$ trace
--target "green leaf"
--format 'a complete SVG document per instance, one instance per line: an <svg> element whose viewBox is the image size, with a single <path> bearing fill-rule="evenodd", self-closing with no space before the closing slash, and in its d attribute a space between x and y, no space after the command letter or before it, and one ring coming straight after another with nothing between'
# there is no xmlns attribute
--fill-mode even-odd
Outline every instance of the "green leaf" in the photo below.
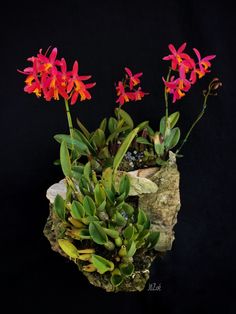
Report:
<svg viewBox="0 0 236 314"><path fill-rule="evenodd" d="M96 155L96 151L95 149L89 141L83 134L82 132L76 129L74 129L73 132L73 137L79 141L83 143L87 146L88 152L89 154L89 151L92 155Z"/></svg>
<svg viewBox="0 0 236 314"><path fill-rule="evenodd" d="M88 180L90 180L90 177L92 173L91 166L91 164L89 160L85 165L83 171L84 177Z"/></svg>
<svg viewBox="0 0 236 314"><path fill-rule="evenodd" d="M97 129L94 133L90 140L90 141L94 143L94 145L98 148L103 148L101 147L105 146L105 141L106 143L104 131L100 129Z"/></svg>
<svg viewBox="0 0 236 314"><path fill-rule="evenodd" d="M149 218L143 210L139 209L137 223L142 226L143 226L144 229L149 229L150 227L150 220Z"/></svg>
<svg viewBox="0 0 236 314"><path fill-rule="evenodd" d="M149 121L144 121L140 123L140 125L139 123L137 127L139 128L139 131L142 131L143 129L148 127Z"/></svg>
<svg viewBox="0 0 236 314"><path fill-rule="evenodd" d="M100 159L106 159L111 158L111 155L109 150L107 146L103 147L99 152L98 157Z"/></svg>
<svg viewBox="0 0 236 314"><path fill-rule="evenodd" d="M111 142L121 133L128 130L129 128L130 130L129 126L123 126L125 127L116 128L113 133L112 132L108 138L107 138L106 143L107 145L110 141Z"/></svg>
<svg viewBox="0 0 236 314"><path fill-rule="evenodd" d="M164 137L164 135L168 135L170 132L170 131L176 124L179 119L180 114L178 113L180 112L175 112L173 113L169 116L167 122L168 120L167 127L167 132L165 132L166 125L165 120L166 122L166 118L165 116L163 117L162 118L160 122L160 132Z"/></svg>
<svg viewBox="0 0 236 314"><path fill-rule="evenodd" d="M112 169L113 168L110 167L106 168L104 171L103 169L102 176L102 183L104 187L110 190L111 190L112 184L112 180L113 178L112 173Z"/></svg>
<svg viewBox="0 0 236 314"><path fill-rule="evenodd" d="M137 143L143 144L151 146L153 146L153 144L149 142L146 138L142 137L138 137L136 140Z"/></svg>
<svg viewBox="0 0 236 314"><path fill-rule="evenodd" d="M137 134L139 130L139 128L136 128L130 132L125 139L119 148L114 159L113 165L114 173L116 172L124 156L133 140Z"/></svg>
<svg viewBox="0 0 236 314"><path fill-rule="evenodd" d="M106 206L106 200L105 200L98 206L97 211L99 212L104 211L104 210Z"/></svg>
<svg viewBox="0 0 236 314"><path fill-rule="evenodd" d="M134 208L129 204L124 202L122 205L122 208L126 213L130 218L134 212Z"/></svg>
<svg viewBox="0 0 236 314"><path fill-rule="evenodd" d="M117 212L113 215L112 219L112 223L113 221L117 226L121 226L123 227L125 226L127 222L125 218L118 212Z"/></svg>
<svg viewBox="0 0 236 314"><path fill-rule="evenodd" d="M98 222L90 222L89 227L89 232L93 241L98 244L102 245L106 243L108 240L107 236L105 232L101 226Z"/></svg>
<svg viewBox="0 0 236 314"><path fill-rule="evenodd" d="M120 270L116 268L112 273L111 280L112 285L116 287L120 285L123 281L123 276L121 274Z"/></svg>
<svg viewBox="0 0 236 314"><path fill-rule="evenodd" d="M173 128L168 136L165 138L164 143L167 149L170 149L176 146L180 138L180 130L177 126L176 128Z"/></svg>
<svg viewBox="0 0 236 314"><path fill-rule="evenodd" d="M180 115L180 114L177 110L177 112L172 113L168 118L170 125L171 130L174 126L175 126L179 119Z"/></svg>
<svg viewBox="0 0 236 314"><path fill-rule="evenodd" d="M107 120L105 117L101 122L99 128L100 129L105 133L107 124Z"/></svg>
<svg viewBox="0 0 236 314"><path fill-rule="evenodd" d="M57 194L55 198L53 206L54 210L59 218L63 220L65 220L65 202L63 198L58 194Z"/></svg>
<svg viewBox="0 0 236 314"><path fill-rule="evenodd" d="M153 249L156 245L158 241L160 236L160 232L154 231L150 233L147 239L148 246L146 247L149 249Z"/></svg>
<svg viewBox="0 0 236 314"><path fill-rule="evenodd" d="M103 274L108 271L113 271L114 267L114 263L106 259L101 256L93 254L92 255L91 262L96 268L98 272L98 273Z"/></svg>
<svg viewBox="0 0 236 314"><path fill-rule="evenodd" d="M95 202L98 207L106 200L106 196L104 188L100 183L97 183L94 189L94 192Z"/></svg>
<svg viewBox="0 0 236 314"><path fill-rule="evenodd" d="M86 217L86 218L89 223L91 222L95 222L94 221L96 222L99 221L99 218L96 216L90 216Z"/></svg>
<svg viewBox="0 0 236 314"><path fill-rule="evenodd" d="M161 166L164 166L167 162L166 161L161 159L161 158L158 157L156 160L156 163Z"/></svg>
<svg viewBox="0 0 236 314"><path fill-rule="evenodd" d="M146 126L149 136L154 136L155 133L153 129L148 125Z"/></svg>
<svg viewBox="0 0 236 314"><path fill-rule="evenodd" d="M73 200L71 208L71 211L72 217L79 220L85 216L85 210L83 206L80 202Z"/></svg>
<svg viewBox="0 0 236 314"><path fill-rule="evenodd" d="M106 228L103 228L103 229L108 236L110 236L110 237L115 239L119 237L119 232L115 230Z"/></svg>
<svg viewBox="0 0 236 314"><path fill-rule="evenodd" d="M58 243L60 247L63 251L67 255L71 258L75 259L78 258L78 251L76 247L70 242L68 240L62 239L58 239Z"/></svg>
<svg viewBox="0 0 236 314"><path fill-rule="evenodd" d="M87 155L88 153L88 148L83 142L71 137L70 135L62 134L58 134L54 136L54 138L57 142L61 143L64 141L66 144L68 148L72 150L73 148L79 153L82 155Z"/></svg>
<svg viewBox="0 0 236 314"><path fill-rule="evenodd" d="M161 134L164 136L165 132L165 126L166 128L165 120L166 122L166 117L165 116L161 118L160 123L160 128L159 129Z"/></svg>
<svg viewBox="0 0 236 314"><path fill-rule="evenodd" d="M127 277L132 275L134 271L134 267L133 263L121 263L119 266L120 269L122 274L125 276L127 276Z"/></svg>
<svg viewBox="0 0 236 314"><path fill-rule="evenodd" d="M127 246L127 257L131 257L135 254L136 250L136 245L134 241L130 241L130 242Z"/></svg>
<svg viewBox="0 0 236 314"><path fill-rule="evenodd" d="M79 127L87 139L89 139L90 135L90 133L85 126L81 123L79 119L77 118L76 120Z"/></svg>
<svg viewBox="0 0 236 314"><path fill-rule="evenodd" d="M125 193L125 197L127 197L129 193L130 189L130 180L128 176L127 175L123 175L120 182L119 187L119 193L121 194Z"/></svg>
<svg viewBox="0 0 236 314"><path fill-rule="evenodd" d="M81 239L91 239L91 237L88 229L80 229L79 235Z"/></svg>
<svg viewBox="0 0 236 314"><path fill-rule="evenodd" d="M65 141L62 141L60 149L60 159L62 171L63 171L64 175L70 177L71 175L71 163L68 149L66 144Z"/></svg>
<svg viewBox="0 0 236 314"><path fill-rule="evenodd" d="M96 211L96 207L94 202L92 198L90 196L86 195L83 200L83 206L87 215L90 216L94 216Z"/></svg>
<svg viewBox="0 0 236 314"><path fill-rule="evenodd" d="M126 123L132 130L134 126L134 125L133 121L130 115L125 111L120 108L116 108L115 113L117 117L120 116Z"/></svg>
<svg viewBox="0 0 236 314"><path fill-rule="evenodd" d="M90 182L83 176L85 175L82 175L79 182L79 188L81 192L81 193L86 194L92 190L92 188Z"/></svg>
<svg viewBox="0 0 236 314"><path fill-rule="evenodd" d="M117 121L114 117L110 117L108 123L108 128L110 132L111 133L112 133L116 130L117 126Z"/></svg>
<svg viewBox="0 0 236 314"><path fill-rule="evenodd" d="M154 145L155 151L158 156L162 156L164 153L165 148L164 143L161 144L157 143L155 144Z"/></svg>
<svg viewBox="0 0 236 314"><path fill-rule="evenodd" d="M133 225L130 225L128 226L124 229L123 234L126 240L130 240L133 239L134 234L135 230Z"/></svg>

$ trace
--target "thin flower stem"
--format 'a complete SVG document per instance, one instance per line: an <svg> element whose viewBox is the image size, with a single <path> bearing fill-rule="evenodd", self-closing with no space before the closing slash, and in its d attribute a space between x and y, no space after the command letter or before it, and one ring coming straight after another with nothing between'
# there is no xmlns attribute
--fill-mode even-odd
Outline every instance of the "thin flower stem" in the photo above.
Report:
<svg viewBox="0 0 236 314"><path fill-rule="evenodd" d="M180 151L184 145L187 141L192 131L196 125L200 120L204 114L207 107L207 100L211 92L209 88L207 92L204 96L203 108L201 112L199 114L196 119L191 126L184 139L182 143L178 149L176 150L175 154L177 155Z"/></svg>
<svg viewBox="0 0 236 314"><path fill-rule="evenodd" d="M164 93L165 105L165 134L167 129L168 115L168 97L167 88L165 85L164 89ZM170 67L169 70L166 80L168 83L169 81L169 80L171 72L172 69Z"/></svg>
<svg viewBox="0 0 236 314"><path fill-rule="evenodd" d="M65 99L65 104L67 116L68 123L70 134L72 140L73 137L73 125L70 111L69 107L68 100Z"/></svg>

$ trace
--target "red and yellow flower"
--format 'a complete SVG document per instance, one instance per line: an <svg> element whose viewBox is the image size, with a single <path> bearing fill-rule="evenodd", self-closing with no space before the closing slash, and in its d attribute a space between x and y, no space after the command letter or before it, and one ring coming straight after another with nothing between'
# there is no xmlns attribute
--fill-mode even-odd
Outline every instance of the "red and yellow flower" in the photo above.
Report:
<svg viewBox="0 0 236 314"><path fill-rule="evenodd" d="M37 97L41 97L43 95L46 100L49 101L53 98L55 100L59 100L61 96L66 100L71 99L71 105L75 104L78 99L78 96L80 96L80 101L87 99L91 99L91 95L87 89L92 88L96 83L85 84L81 81L87 80L91 78L91 76L80 76L78 73L78 62L75 60L72 71L67 71L67 65L65 59L63 58L60 60L57 59L57 48L53 48L48 58L47 55L48 51L44 54L42 53L42 49L40 49L36 57L34 56L27 59L28 61L32 62L32 66L26 68L22 71L18 71L28 76L25 81L26 85L24 89L26 93L35 93Z"/></svg>

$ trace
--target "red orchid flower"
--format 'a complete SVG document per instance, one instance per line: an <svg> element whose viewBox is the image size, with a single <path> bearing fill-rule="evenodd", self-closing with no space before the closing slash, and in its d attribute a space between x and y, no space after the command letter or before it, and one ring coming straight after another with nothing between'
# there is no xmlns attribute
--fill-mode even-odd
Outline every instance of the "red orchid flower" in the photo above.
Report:
<svg viewBox="0 0 236 314"><path fill-rule="evenodd" d="M82 101L87 99L91 99L91 94L86 90L93 87L97 84L96 83L84 84L82 81L90 79L91 77L90 75L86 76L79 76L78 73L78 62L76 61L75 60L71 74L71 76L68 80L67 93L69 93L72 91L71 101L71 105L75 104L76 100L77 101L79 94L81 98L79 99ZM73 88L73 92L72 90Z"/></svg>
<svg viewBox="0 0 236 314"><path fill-rule="evenodd" d="M39 71L46 72L47 72L52 68L57 65L60 65L60 61L58 60L56 60L57 54L57 48L53 48L48 58L46 55L47 53L50 47L49 47L44 56L42 53L42 49L40 49L38 55L37 53L37 58L40 63L41 63L41 68L40 66Z"/></svg>
<svg viewBox="0 0 236 314"><path fill-rule="evenodd" d="M173 103L174 103L185 95L185 91L186 92L191 88L191 84L189 80L186 79L185 71L184 67L181 67L180 70L180 77L176 79L175 78L173 75L168 83L164 78L162 78L166 87L167 94L168 93L173 94Z"/></svg>
<svg viewBox="0 0 236 314"><path fill-rule="evenodd" d="M32 62L32 66L26 68L22 71L18 71L28 76L25 81L26 85L24 89L27 93L35 93L38 98L43 95L46 100L49 101L53 98L55 100L59 100L60 96L66 100L71 98L71 104L74 104L77 100L79 95L81 101L87 99L91 99L91 94L86 90L93 87L96 83L85 84L81 81L88 80L92 76L78 76L78 62L75 60L72 71L67 71L67 65L65 59L63 58L60 60L56 59L57 57L57 48L53 48L48 58L47 55L49 48L44 55L42 52L42 49L40 49L36 57L34 56L27 59L28 61Z"/></svg>
<svg viewBox="0 0 236 314"><path fill-rule="evenodd" d="M184 67L186 74L194 65L194 60L187 54L183 52L186 46L186 43L183 43L176 51L176 48L171 44L168 45L169 49L172 54L171 54L167 56L163 57L163 60L171 60L171 66L173 70L176 70L180 65L184 66Z"/></svg>
<svg viewBox="0 0 236 314"><path fill-rule="evenodd" d="M129 100L134 100L134 96L133 93L129 92L125 92L125 88L122 82L120 80L118 83L118 86L116 87L118 99L117 98L116 103L119 103L121 107L124 103L125 102L129 102Z"/></svg>
<svg viewBox="0 0 236 314"><path fill-rule="evenodd" d="M139 77L140 77L144 74L141 72L133 75L130 69L126 67L125 66L125 70L129 77L129 81L130 79L129 84L130 90L132 90L134 86L135 86L140 83L140 81Z"/></svg>
<svg viewBox="0 0 236 314"><path fill-rule="evenodd" d="M141 100L144 96L149 94L150 93L143 92L141 89L141 87L139 87L138 90L137 89L134 93L133 91L134 100L136 101Z"/></svg>
<svg viewBox="0 0 236 314"><path fill-rule="evenodd" d="M211 63L208 61L213 59L217 56L215 55L210 55L203 58L201 58L200 52L195 48L193 48L194 51L198 59L198 62L199 68L194 70L194 72L198 74L199 78L201 78L208 72L210 72L211 71L207 69L211 66ZM192 76L192 80L194 81L194 73Z"/></svg>

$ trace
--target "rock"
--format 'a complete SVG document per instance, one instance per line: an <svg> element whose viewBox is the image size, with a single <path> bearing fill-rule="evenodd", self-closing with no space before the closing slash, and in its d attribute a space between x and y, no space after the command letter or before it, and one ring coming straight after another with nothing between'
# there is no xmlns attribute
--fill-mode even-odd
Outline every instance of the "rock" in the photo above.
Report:
<svg viewBox="0 0 236 314"><path fill-rule="evenodd" d="M58 193L64 200L66 197L66 181L67 180L63 179L62 180L57 183L56 183L49 187L49 188L46 193L46 196L49 200L51 204L53 204L56 196Z"/></svg>
<svg viewBox="0 0 236 314"><path fill-rule="evenodd" d="M118 189L120 181L122 176L126 174L129 176L130 182L130 189L129 196L134 196L143 194L156 193L158 188L156 183L147 178L147 176L156 172L158 168L152 168L148 169L142 169L130 172L118 171L116 176L115 183L116 188Z"/></svg>
<svg viewBox="0 0 236 314"><path fill-rule="evenodd" d="M155 248L158 251L163 252L171 249L174 238L174 233L173 228L177 221L177 214L180 208L179 177L179 172L178 172L174 154L172 153L169 160L166 165L161 167L157 172L153 174L148 178L152 181L155 182L158 188L156 193L152 193L147 195L141 194L139 198L139 207L145 211L150 217L152 226L152 230L160 231L160 238Z"/></svg>

